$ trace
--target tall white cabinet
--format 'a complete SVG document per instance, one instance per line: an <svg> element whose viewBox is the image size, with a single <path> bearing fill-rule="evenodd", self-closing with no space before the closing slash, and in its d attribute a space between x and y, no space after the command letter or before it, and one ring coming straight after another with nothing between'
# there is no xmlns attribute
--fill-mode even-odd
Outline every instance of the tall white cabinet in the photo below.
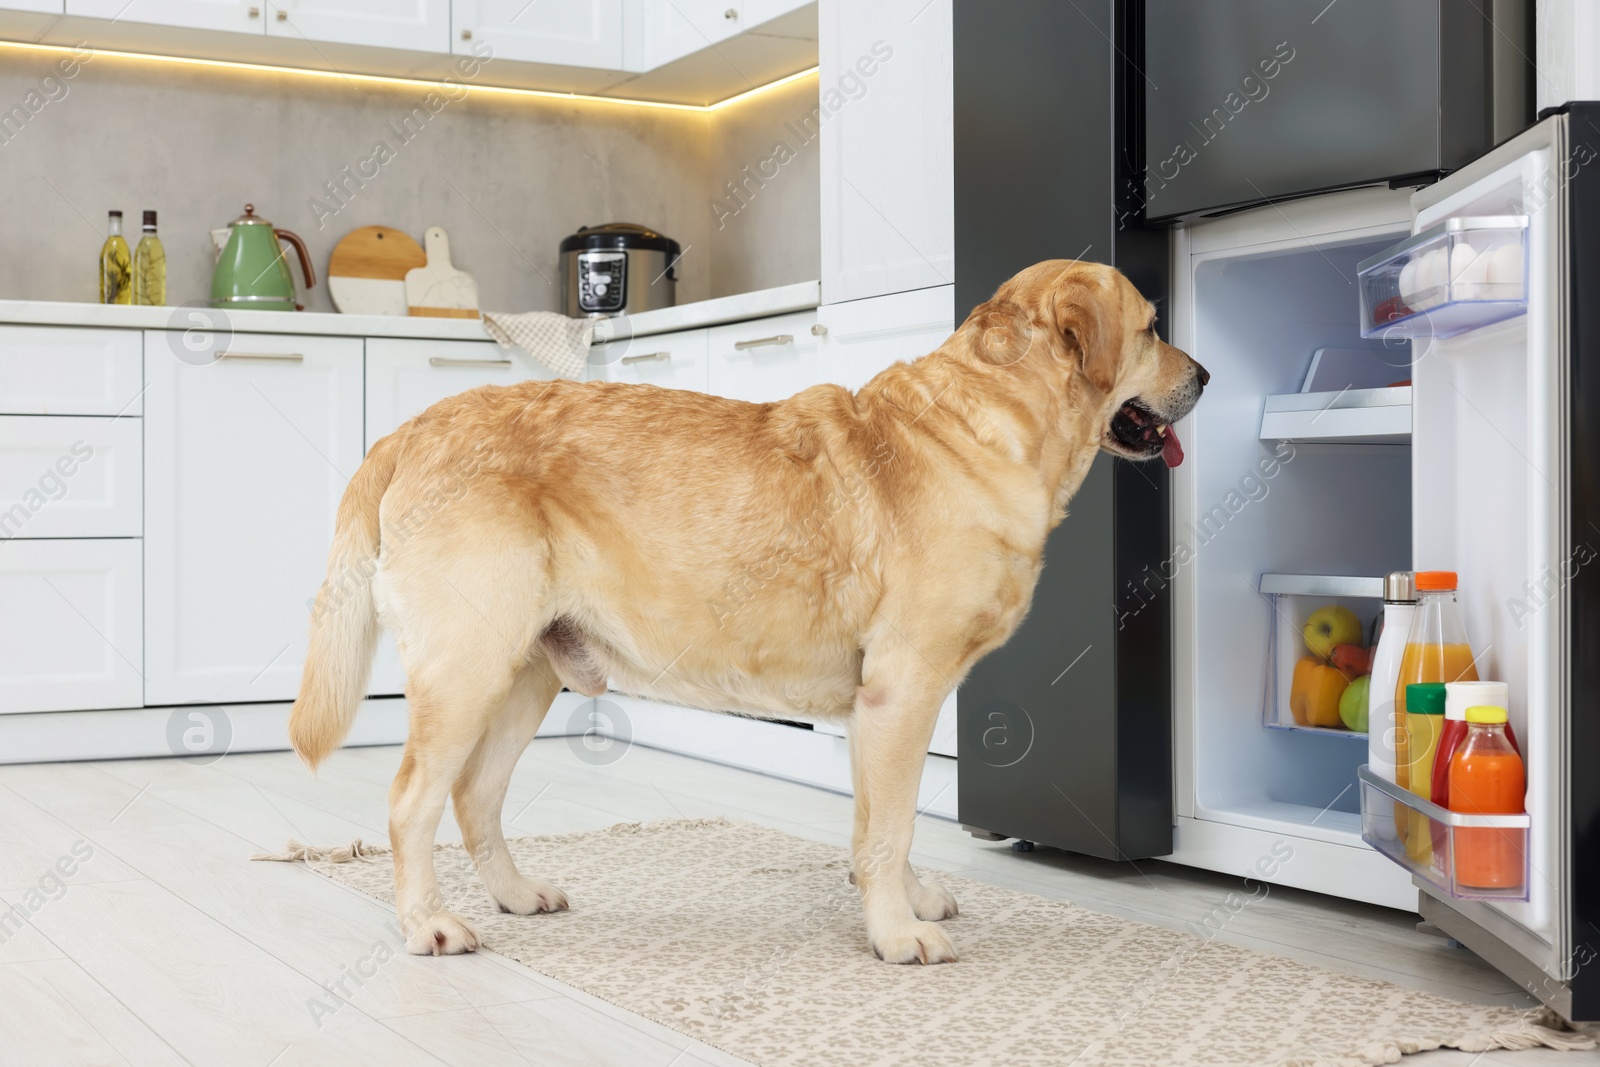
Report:
<svg viewBox="0 0 1600 1067"><path fill-rule="evenodd" d="M273 36L441 53L450 52L451 0L270 0L266 5L266 34Z"/></svg>
<svg viewBox="0 0 1600 1067"><path fill-rule="evenodd" d="M567 0L530 3L526 0L455 0L452 48L456 53L469 53L483 43L492 48L494 58L598 68L614 71L623 70L623 0Z"/></svg>
<svg viewBox="0 0 1600 1067"><path fill-rule="evenodd" d="M146 577L145 704L169 704L293 700L307 646L309 601L323 580L337 507L349 477L359 468L363 452L363 341L357 338L235 334L222 358L205 366L179 361L166 331L145 333L145 573Z"/></svg>
<svg viewBox="0 0 1600 1067"><path fill-rule="evenodd" d="M819 0L820 103L827 114L820 134L822 302L826 304L954 283L954 182L953 175L952 0L880 0L871 4L837 0Z"/></svg>

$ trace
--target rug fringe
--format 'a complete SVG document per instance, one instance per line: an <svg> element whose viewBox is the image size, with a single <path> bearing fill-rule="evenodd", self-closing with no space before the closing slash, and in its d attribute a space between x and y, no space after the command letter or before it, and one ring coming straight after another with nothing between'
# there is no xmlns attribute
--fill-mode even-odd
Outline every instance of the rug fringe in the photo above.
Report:
<svg viewBox="0 0 1600 1067"><path fill-rule="evenodd" d="M1521 1051L1541 1047L1559 1051L1593 1050L1597 1043L1592 1030L1574 1028L1552 1009L1544 1008L1526 1017L1526 1024L1515 1028L1493 1031L1487 1034L1466 1035L1450 1041L1424 1041L1401 1039L1370 1045L1338 1059L1298 1059L1286 1062L1282 1067L1375 1067L1398 1063L1402 1057L1443 1048L1452 1048L1464 1052L1483 1052L1499 1050Z"/></svg>

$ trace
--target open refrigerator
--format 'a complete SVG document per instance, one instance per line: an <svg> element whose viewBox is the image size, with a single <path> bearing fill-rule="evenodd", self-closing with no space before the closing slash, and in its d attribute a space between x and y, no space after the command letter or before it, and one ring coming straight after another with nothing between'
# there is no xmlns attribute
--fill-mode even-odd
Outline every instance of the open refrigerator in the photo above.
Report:
<svg viewBox="0 0 1600 1067"><path fill-rule="evenodd" d="M1204 400L1180 429L1191 456L1174 474L1172 558L1121 590L1123 599L1171 595L1174 614L1175 861L1418 912L1570 1018L1600 1019L1600 491L1600 103L1569 105L1436 184L1415 191L1372 188L1289 201L1188 225L1174 232L1172 338L1213 373ZM1510 684L1510 717L1527 761L1526 886L1502 899L1468 899L1448 877L1385 851L1380 828L1395 801L1361 777L1368 737L1287 697L1300 629L1319 606L1346 605L1367 631L1381 610L1380 578L1391 570L1453 570L1479 676Z"/></svg>

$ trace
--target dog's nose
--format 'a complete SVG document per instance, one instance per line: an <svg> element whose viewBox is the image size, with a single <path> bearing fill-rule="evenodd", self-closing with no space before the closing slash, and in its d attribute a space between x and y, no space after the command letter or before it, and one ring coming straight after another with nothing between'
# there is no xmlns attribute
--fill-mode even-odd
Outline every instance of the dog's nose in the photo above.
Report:
<svg viewBox="0 0 1600 1067"><path fill-rule="evenodd" d="M1202 388L1209 383L1211 377L1208 371L1196 361L1194 361L1200 383Z"/></svg>

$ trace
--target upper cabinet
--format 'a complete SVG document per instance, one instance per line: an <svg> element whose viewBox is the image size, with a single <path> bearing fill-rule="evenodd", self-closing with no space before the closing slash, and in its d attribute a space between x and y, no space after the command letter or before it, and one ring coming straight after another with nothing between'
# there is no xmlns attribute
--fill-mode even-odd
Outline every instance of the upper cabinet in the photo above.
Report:
<svg viewBox="0 0 1600 1067"><path fill-rule="evenodd" d="M510 60L623 70L623 0L566 0L530 3L526 0L454 0L452 47L459 55L487 43L492 48L494 59Z"/></svg>
<svg viewBox="0 0 1600 1067"><path fill-rule="evenodd" d="M871 3L819 0L819 40L821 128L821 285L824 304L950 284L954 281L954 209L952 55L952 0L881 0Z"/></svg>
<svg viewBox="0 0 1600 1067"><path fill-rule="evenodd" d="M225 30L263 34L265 7L262 2L244 2L240 0L66 0L64 14L71 16L87 16L127 22L152 23L198 29Z"/></svg>
<svg viewBox="0 0 1600 1067"><path fill-rule="evenodd" d="M743 28L742 0L629 0L629 16L637 19L639 55L628 56L628 70L650 71L689 54L701 51L738 34Z"/></svg>
<svg viewBox="0 0 1600 1067"><path fill-rule="evenodd" d="M265 4L267 34L316 41L443 53L450 51L451 0L279 0Z"/></svg>

